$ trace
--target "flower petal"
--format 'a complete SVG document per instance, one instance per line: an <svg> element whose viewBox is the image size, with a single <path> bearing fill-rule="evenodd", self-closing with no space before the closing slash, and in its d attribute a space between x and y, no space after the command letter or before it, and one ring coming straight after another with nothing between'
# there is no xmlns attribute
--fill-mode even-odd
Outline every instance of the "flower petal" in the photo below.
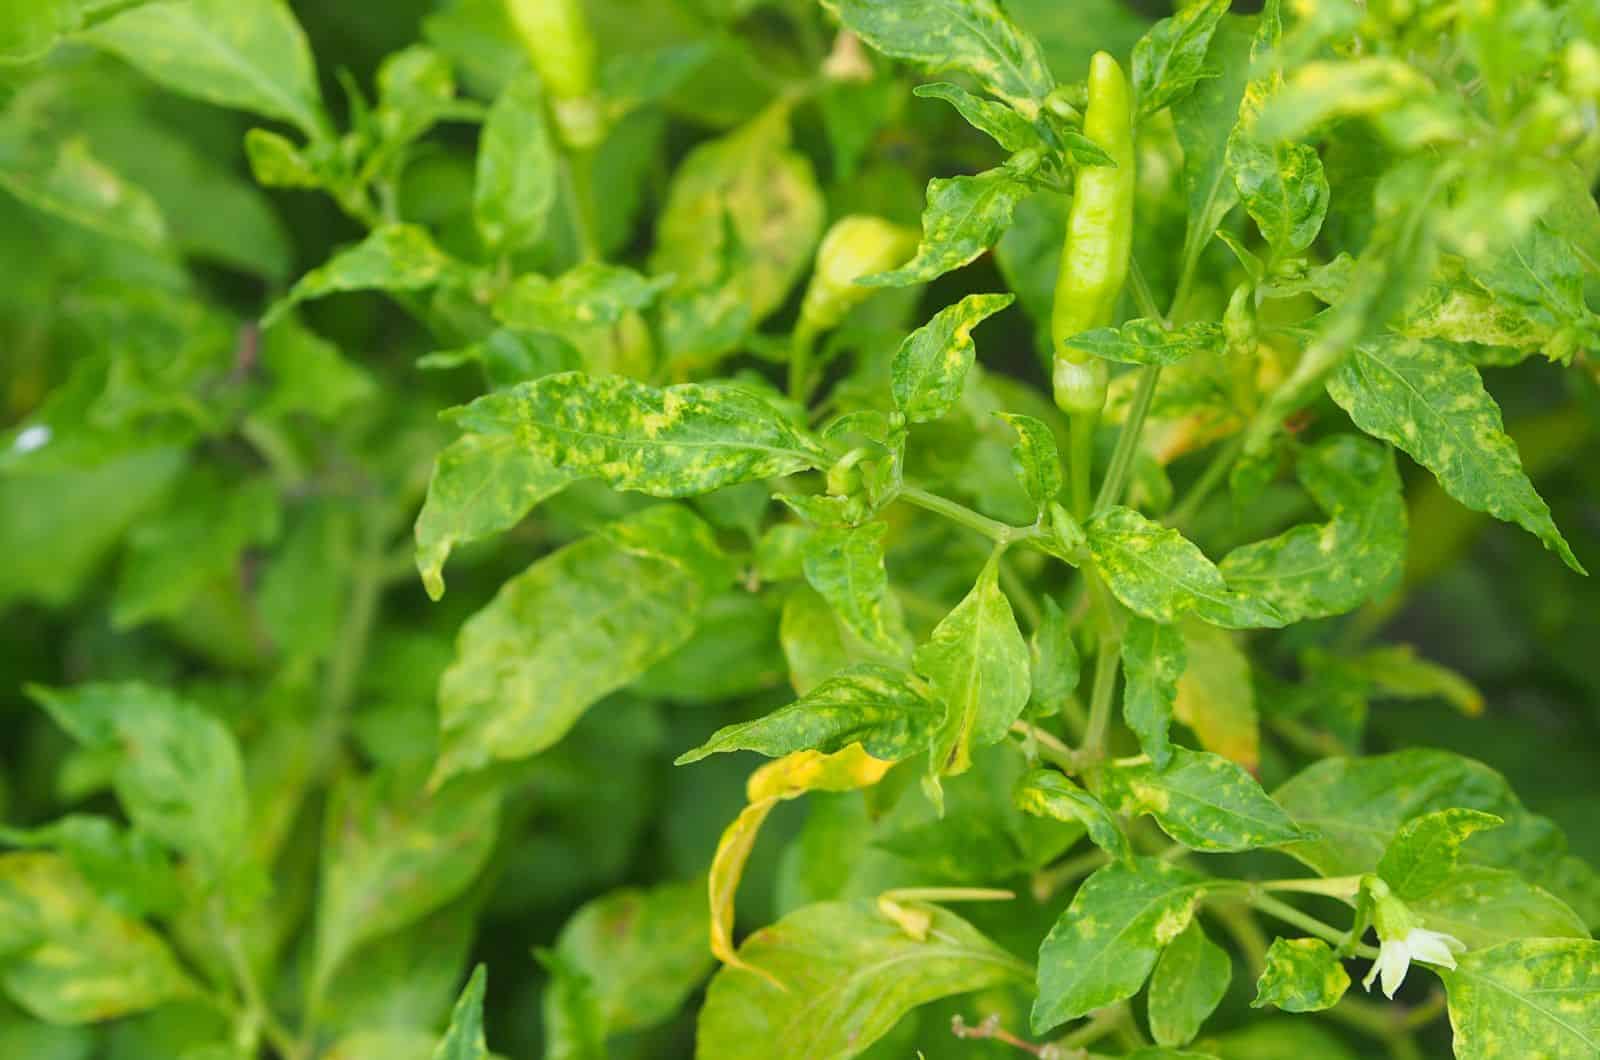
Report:
<svg viewBox="0 0 1600 1060"><path fill-rule="evenodd" d="M1383 991L1388 998L1392 999L1406 976L1411 960L1411 952L1405 941L1400 940L1382 942L1378 961Z"/></svg>
<svg viewBox="0 0 1600 1060"><path fill-rule="evenodd" d="M1465 945L1459 940L1450 935L1416 927L1407 934L1405 942L1416 960L1450 969L1456 968L1454 953L1465 950Z"/></svg>

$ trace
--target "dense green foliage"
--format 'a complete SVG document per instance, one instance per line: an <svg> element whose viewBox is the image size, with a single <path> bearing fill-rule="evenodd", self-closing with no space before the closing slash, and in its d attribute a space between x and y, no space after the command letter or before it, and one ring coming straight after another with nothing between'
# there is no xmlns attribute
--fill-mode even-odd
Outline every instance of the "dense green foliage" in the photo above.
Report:
<svg viewBox="0 0 1600 1060"><path fill-rule="evenodd" d="M14 0L0 3L0 831L0 1056L48 1060L314 1060L1000 1058L1592 1058L1600 1054L1600 653L1596 652L1600 531L1600 6L1573 0L1193 0L1160 10L1116 0L635 0Z"/></svg>

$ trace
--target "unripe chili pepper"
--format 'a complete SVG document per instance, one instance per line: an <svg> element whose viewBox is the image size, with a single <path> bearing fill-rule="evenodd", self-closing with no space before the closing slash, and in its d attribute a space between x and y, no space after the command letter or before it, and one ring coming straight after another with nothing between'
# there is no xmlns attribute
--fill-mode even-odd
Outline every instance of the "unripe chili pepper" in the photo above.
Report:
<svg viewBox="0 0 1600 1060"><path fill-rule="evenodd" d="M817 253L815 269L802 304L799 326L818 333L833 328L853 309L873 293L874 289L855 283L863 276L901 265L916 247L917 233L878 217L866 215L848 215L834 223L822 240Z"/></svg>
<svg viewBox="0 0 1600 1060"><path fill-rule="evenodd" d="M1127 77L1113 56L1100 51L1091 61L1083 132L1109 154L1115 166L1084 166L1078 171L1063 250L1052 317L1053 380L1057 405L1069 413L1097 413L1105 401L1106 369L1089 354L1066 346L1067 340L1080 333L1112 323L1130 263L1136 173L1131 95Z"/></svg>
<svg viewBox="0 0 1600 1060"><path fill-rule="evenodd" d="M546 90L563 140L573 147L588 149L598 143L604 134L604 122L596 93L596 47L580 0L505 0L507 13Z"/></svg>

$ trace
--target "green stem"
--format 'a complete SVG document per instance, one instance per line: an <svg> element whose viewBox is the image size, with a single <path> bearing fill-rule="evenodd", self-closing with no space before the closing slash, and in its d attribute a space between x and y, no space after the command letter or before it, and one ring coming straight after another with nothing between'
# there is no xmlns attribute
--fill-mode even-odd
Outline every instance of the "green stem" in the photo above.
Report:
<svg viewBox="0 0 1600 1060"><path fill-rule="evenodd" d="M788 373L788 391L790 399L804 406L808 404L811 393L811 362L816 336L814 328L801 325L792 333Z"/></svg>
<svg viewBox="0 0 1600 1060"><path fill-rule="evenodd" d="M1080 754L1052 734L1042 728L1022 721L1012 723L1011 731L1036 742L1041 756L1053 762L1069 774L1076 774L1082 770L1084 763Z"/></svg>
<svg viewBox="0 0 1600 1060"><path fill-rule="evenodd" d="M1190 521L1207 498L1226 477L1231 467L1243 451L1246 437L1243 431L1234 436L1216 452L1200 476L1181 500L1169 513L1166 520L1169 525L1182 527Z"/></svg>
<svg viewBox="0 0 1600 1060"><path fill-rule="evenodd" d="M976 532L1003 546L1040 536L1040 531L1032 527L1015 527L990 518L959 503L916 487L902 486L898 492L899 499L940 515L958 524Z"/></svg>
<svg viewBox="0 0 1600 1060"><path fill-rule="evenodd" d="M1248 896L1249 904L1257 910L1334 944L1344 944L1348 933L1333 926L1284 902L1264 894L1253 893ZM1370 945L1360 944L1352 951L1357 955L1370 959L1378 957L1378 950Z"/></svg>
<svg viewBox="0 0 1600 1060"><path fill-rule="evenodd" d="M294 491L304 484L308 476L305 466L290 440L276 424L255 416L248 416L240 423L239 433L263 458L280 488L286 491Z"/></svg>
<svg viewBox="0 0 1600 1060"><path fill-rule="evenodd" d="M1146 365L1141 368L1138 384L1128 415L1121 432L1101 489L1095 501L1093 512L1098 513L1120 502L1138 447L1144 424L1148 415L1162 370L1160 365Z"/></svg>
<svg viewBox="0 0 1600 1060"><path fill-rule="evenodd" d="M1037 630L1043 620L1043 612L1034 595L1018 573L1006 562L1002 559L999 570L1000 583L1015 608L1019 611L1030 630Z"/></svg>
<svg viewBox="0 0 1600 1060"><path fill-rule="evenodd" d="M1072 508L1074 516L1081 521L1088 518L1091 508L1091 482L1094 447L1094 437L1099 419L1099 413L1078 413L1070 418L1069 472L1071 483Z"/></svg>
<svg viewBox="0 0 1600 1060"><path fill-rule="evenodd" d="M1068 884L1095 871L1111 861L1111 856L1098 848L1094 848L1079 855L1036 873L1032 879L1031 890L1037 902L1043 903L1047 901Z"/></svg>
<svg viewBox="0 0 1600 1060"><path fill-rule="evenodd" d="M1120 659L1120 641L1108 628L1101 635L1090 702L1089 717L1084 740L1084 749L1087 754L1097 757L1103 754L1109 730L1115 685Z"/></svg>
<svg viewBox="0 0 1600 1060"><path fill-rule="evenodd" d="M572 150L564 155L561 167L562 176L573 205L572 222L581 260L586 262L600 260L600 251L595 223L596 214L592 188L592 153L582 150Z"/></svg>
<svg viewBox="0 0 1600 1060"><path fill-rule="evenodd" d="M1358 874L1331 878L1292 878L1257 882L1255 886L1264 891L1277 891L1316 894L1334 897L1346 900L1352 900L1359 890L1361 878Z"/></svg>

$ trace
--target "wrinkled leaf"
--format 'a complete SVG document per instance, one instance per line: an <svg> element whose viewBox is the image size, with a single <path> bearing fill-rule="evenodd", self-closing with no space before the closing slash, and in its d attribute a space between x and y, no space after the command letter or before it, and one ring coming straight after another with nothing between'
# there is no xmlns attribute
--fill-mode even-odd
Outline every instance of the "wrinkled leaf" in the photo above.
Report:
<svg viewBox="0 0 1600 1060"><path fill-rule="evenodd" d="M1315 938L1275 939L1265 956L1265 967L1257 983L1257 994L1251 1004L1254 1009L1272 1005L1284 1011L1299 1013L1325 1010L1338 1003L1349 988L1351 980L1339 959L1325 941Z"/></svg>
<svg viewBox="0 0 1600 1060"><path fill-rule="evenodd" d="M896 406L913 422L927 422L940 418L959 401L976 353L971 334L972 328L1014 302L1014 295L973 294L939 312L930 322L909 335L896 352L892 365L892 390Z"/></svg>

